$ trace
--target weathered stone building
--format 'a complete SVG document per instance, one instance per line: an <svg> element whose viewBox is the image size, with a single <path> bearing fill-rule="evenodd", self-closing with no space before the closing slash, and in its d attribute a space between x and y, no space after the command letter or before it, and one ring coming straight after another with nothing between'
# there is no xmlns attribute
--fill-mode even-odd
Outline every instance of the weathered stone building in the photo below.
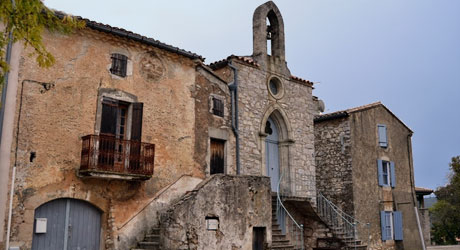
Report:
<svg viewBox="0 0 460 250"><path fill-rule="evenodd" d="M342 233L343 225L328 225L322 199L317 198L317 188L350 213L365 216L366 208L354 205L359 194L349 194L345 190L355 190L357 184L373 188L366 175L355 175L352 166L363 150L354 155L352 149L354 129L348 122L338 124L339 132L332 126L319 127L335 120L329 116L317 126L319 133L334 142L339 135L340 150L336 152L336 145L320 147L315 161L315 146L314 119L319 101L312 96L313 83L291 75L286 63L283 19L276 5L270 1L258 7L253 15L253 54L249 56L233 56L206 66L201 56L128 31L84 19L86 27L69 36L44 31L43 39L50 52L56 56L56 64L48 69L38 68L28 55L30 47L19 52L18 63L14 140L8 169L13 200L2 226L8 234L9 246L24 249L155 249L161 247L168 249L338 249L367 243L353 240L345 241L349 235ZM402 206L403 219L410 219L405 210L406 203L397 203L411 196L411 189L398 182L398 189L382 191L369 189L370 196L377 192L396 197L382 203L373 196L364 205L389 208L393 205ZM400 124L383 115L385 123L399 128ZM397 160L408 156L387 151L396 154L385 156ZM410 167L399 173L411 180ZM332 177L325 165L339 168ZM372 228L373 237L379 233ZM322 167L318 173L316 163ZM340 166L334 162L343 160Z"/></svg>
<svg viewBox="0 0 460 250"><path fill-rule="evenodd" d="M359 238L362 242L369 242L368 249L422 249L416 214L417 203L415 197L411 145L412 131L381 103L374 103L367 105L342 111L320 115L315 118L315 138L317 187L319 192L336 204L342 210L356 219Z"/></svg>

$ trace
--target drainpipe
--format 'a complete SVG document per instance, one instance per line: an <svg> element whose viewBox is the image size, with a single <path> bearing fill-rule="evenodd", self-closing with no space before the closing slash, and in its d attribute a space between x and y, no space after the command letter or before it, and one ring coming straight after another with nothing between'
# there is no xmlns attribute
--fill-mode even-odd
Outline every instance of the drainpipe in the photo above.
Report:
<svg viewBox="0 0 460 250"><path fill-rule="evenodd" d="M19 59L16 54L17 52L16 46L14 46L13 32L11 29L8 35L8 44L6 50L6 56L5 61L10 66L9 71L4 72L4 79L1 96L0 121L0 228L0 241L5 241L6 249L9 249L9 232L5 235L5 219L8 197L8 178L10 174L10 162L11 148L13 137L14 123L14 119L16 104L17 83ZM15 7L15 0L10 0L13 7ZM13 168L12 177L14 179L15 173ZM12 51L16 51L14 57ZM13 193L11 189L9 193ZM6 241L4 237L6 235Z"/></svg>
<svg viewBox="0 0 460 250"><path fill-rule="evenodd" d="M1 100L0 120L0 134L1 136L2 135L5 110L5 104L7 91L8 85L9 71L6 71L5 74L2 91ZM11 58L11 54L13 39L12 31L10 31L9 34L9 41L7 46L6 55L6 62L9 66L10 64ZM0 136L0 145L2 141L2 137Z"/></svg>
<svg viewBox="0 0 460 250"><path fill-rule="evenodd" d="M238 73L237 68L233 66L231 60L228 60L228 66L232 69L234 74L234 78L233 82L229 85L229 88L231 92L232 119L231 120L232 125L232 130L234 134L236 142L236 174L240 176L240 157L239 138L238 119L239 115L238 110L238 83L237 79Z"/></svg>

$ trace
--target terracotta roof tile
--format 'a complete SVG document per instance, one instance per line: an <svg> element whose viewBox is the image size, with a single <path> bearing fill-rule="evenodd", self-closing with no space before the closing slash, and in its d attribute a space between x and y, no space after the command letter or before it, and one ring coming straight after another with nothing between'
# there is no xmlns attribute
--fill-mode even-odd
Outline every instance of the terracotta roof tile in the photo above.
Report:
<svg viewBox="0 0 460 250"><path fill-rule="evenodd" d="M291 75L291 79L301 82L313 85L313 82L306 80L296 76Z"/></svg>
<svg viewBox="0 0 460 250"><path fill-rule="evenodd" d="M232 59L236 59L252 66L259 67L260 65L250 56L241 56L231 55L224 59L220 60L209 64L209 67L215 70L223 67L227 65L228 61Z"/></svg>
<svg viewBox="0 0 460 250"><path fill-rule="evenodd" d="M319 122L323 121L330 120L347 116L352 113L359 112L376 107L381 106L385 109L394 117L405 127L411 132L409 133L413 133L413 131L401 120L390 110L383 104L380 102L376 102L369 104L347 109L330 113L324 114L319 115L314 117L314 122Z"/></svg>
<svg viewBox="0 0 460 250"><path fill-rule="evenodd" d="M149 45L174 53L193 59L199 59L204 62L204 58L201 56L192 52L184 50L174 46L166 44L152 38L146 37L136 33L126 30L122 28L115 27L87 19L80 16L73 16L76 18L85 22L87 27L95 30L107 33L132 40ZM69 15L64 12L53 10L56 15L60 18Z"/></svg>
<svg viewBox="0 0 460 250"><path fill-rule="evenodd" d="M423 193L427 195L433 193L433 190L431 189L420 187L415 187L415 192L418 193Z"/></svg>

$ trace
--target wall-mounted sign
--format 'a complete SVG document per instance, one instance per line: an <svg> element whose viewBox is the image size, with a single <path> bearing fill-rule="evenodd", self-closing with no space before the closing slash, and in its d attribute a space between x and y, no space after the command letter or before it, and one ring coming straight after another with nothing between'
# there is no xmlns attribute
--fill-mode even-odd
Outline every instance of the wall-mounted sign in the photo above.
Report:
<svg viewBox="0 0 460 250"><path fill-rule="evenodd" d="M219 219L217 218L212 218L208 217L207 216L206 221L207 230L211 230L214 231L218 230L219 226Z"/></svg>
<svg viewBox="0 0 460 250"><path fill-rule="evenodd" d="M36 218L35 221L36 222L35 227L35 233L39 234L40 233L46 233L47 229L47 218Z"/></svg>

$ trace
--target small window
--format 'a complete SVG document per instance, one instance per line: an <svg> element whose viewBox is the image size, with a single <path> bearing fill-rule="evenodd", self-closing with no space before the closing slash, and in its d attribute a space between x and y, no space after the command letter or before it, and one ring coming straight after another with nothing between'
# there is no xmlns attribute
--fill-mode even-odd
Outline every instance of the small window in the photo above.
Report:
<svg viewBox="0 0 460 250"><path fill-rule="evenodd" d="M120 54L115 53L111 55L112 63L110 70L111 73L115 75L117 75L121 77L126 77L127 71L127 63L128 59L127 56Z"/></svg>
<svg viewBox="0 0 460 250"><path fill-rule="evenodd" d="M387 148L388 146L387 134L387 130L386 125L379 124L378 127L378 128L379 146L383 148Z"/></svg>
<svg viewBox="0 0 460 250"><path fill-rule="evenodd" d="M403 240L402 218L402 213L399 211L382 211L380 212L381 216L381 227L382 239L383 241L390 240Z"/></svg>
<svg viewBox="0 0 460 250"><path fill-rule="evenodd" d="M214 97L212 97L212 113L217 116L224 117L224 103L221 99Z"/></svg>
<svg viewBox="0 0 460 250"><path fill-rule="evenodd" d="M396 182L395 175L395 169L394 162L382 160L378 160L378 169L379 185L382 186L388 186L395 187Z"/></svg>

